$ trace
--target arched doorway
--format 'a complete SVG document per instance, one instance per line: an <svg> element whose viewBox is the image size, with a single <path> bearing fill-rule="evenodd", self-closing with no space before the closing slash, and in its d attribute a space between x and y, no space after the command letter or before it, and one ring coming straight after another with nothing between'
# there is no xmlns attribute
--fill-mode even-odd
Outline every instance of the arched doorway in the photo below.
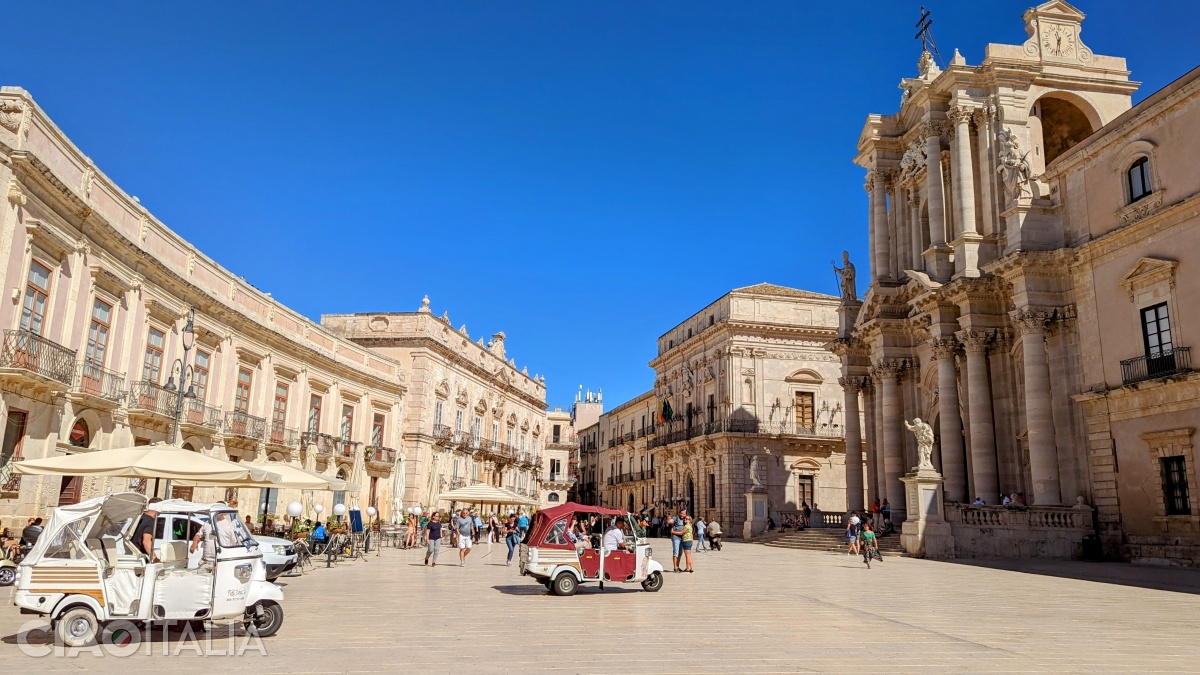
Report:
<svg viewBox="0 0 1200 675"><path fill-rule="evenodd" d="M634 507L635 501L633 491L628 494L627 507L627 511L632 512L636 509Z"/></svg>
<svg viewBox="0 0 1200 675"><path fill-rule="evenodd" d="M689 475L687 482L687 493L686 498L688 514L694 516L696 512L695 509L695 484L693 478Z"/></svg>

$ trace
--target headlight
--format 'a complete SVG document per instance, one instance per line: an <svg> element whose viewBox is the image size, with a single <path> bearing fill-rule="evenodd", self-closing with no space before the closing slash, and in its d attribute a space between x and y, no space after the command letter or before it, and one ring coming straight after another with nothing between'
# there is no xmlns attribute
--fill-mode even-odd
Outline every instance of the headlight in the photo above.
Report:
<svg viewBox="0 0 1200 675"><path fill-rule="evenodd" d="M239 583L248 583L251 577L252 565L248 564L242 564L235 567L234 571L235 577Z"/></svg>
<svg viewBox="0 0 1200 675"><path fill-rule="evenodd" d="M276 554L281 555L286 555L286 547L282 545L272 545L272 549Z"/></svg>

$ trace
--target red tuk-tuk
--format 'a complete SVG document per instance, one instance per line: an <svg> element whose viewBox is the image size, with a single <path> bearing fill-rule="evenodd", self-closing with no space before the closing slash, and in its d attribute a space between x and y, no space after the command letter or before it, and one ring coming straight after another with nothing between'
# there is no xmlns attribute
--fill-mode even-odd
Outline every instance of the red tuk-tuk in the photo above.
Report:
<svg viewBox="0 0 1200 675"><path fill-rule="evenodd" d="M623 511L568 502L536 513L527 539L520 549L520 570L522 575L532 576L557 595L570 596L576 592L580 583L598 582L602 590L605 582L640 583L644 590L655 592L663 586L663 566L652 559L652 550L635 517ZM617 517L625 517L624 539L626 548L606 552L601 548L593 548L589 535L580 539L572 534L572 525L577 518L586 518L593 514L598 515L601 533L606 531Z"/></svg>

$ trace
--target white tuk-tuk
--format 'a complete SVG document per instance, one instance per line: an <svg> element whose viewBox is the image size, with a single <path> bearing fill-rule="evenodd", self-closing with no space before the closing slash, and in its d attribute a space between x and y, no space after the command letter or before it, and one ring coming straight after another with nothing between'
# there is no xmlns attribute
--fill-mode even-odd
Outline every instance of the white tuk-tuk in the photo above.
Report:
<svg viewBox="0 0 1200 675"><path fill-rule="evenodd" d="M261 552L238 518L237 511L224 504L199 504L178 500L160 501L153 506L161 513L194 514L215 525L203 545L209 547L209 560L193 569L188 569L188 541L164 541L156 551L160 562L151 562L129 539L147 505L146 497L137 493L117 493L56 509L32 550L19 565L14 603L24 612L48 616L59 641L69 647L89 646L99 637L100 623L113 620L144 621L205 621L241 619L249 632L265 637L275 634L283 620L281 588L266 581Z"/></svg>

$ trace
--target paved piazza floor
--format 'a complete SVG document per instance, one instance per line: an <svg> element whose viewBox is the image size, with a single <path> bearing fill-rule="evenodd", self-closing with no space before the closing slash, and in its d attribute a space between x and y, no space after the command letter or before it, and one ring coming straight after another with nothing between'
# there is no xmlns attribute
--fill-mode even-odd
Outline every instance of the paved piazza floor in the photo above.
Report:
<svg viewBox="0 0 1200 675"><path fill-rule="evenodd" d="M697 554L696 574L669 574L661 593L585 587L573 598L558 598L504 564L501 546L488 556L479 548L464 569L452 564L455 552L446 550L437 569L423 568L419 551L385 550L382 555L286 579L286 620L279 634L265 641L268 658L251 649L242 655L197 658L193 650L163 657L179 644L176 636L141 647L134 656L25 657L19 649L20 627L25 620L11 604L11 589L2 592L8 607L0 610L0 637L8 666L19 672L67 671L189 673L405 672L728 673L807 672L887 673L908 672L1200 672L1200 571L1151 569L1112 564L1017 562L969 565L894 557L867 570L859 560L837 555L729 543L721 554ZM232 652L223 627L206 649Z"/></svg>

